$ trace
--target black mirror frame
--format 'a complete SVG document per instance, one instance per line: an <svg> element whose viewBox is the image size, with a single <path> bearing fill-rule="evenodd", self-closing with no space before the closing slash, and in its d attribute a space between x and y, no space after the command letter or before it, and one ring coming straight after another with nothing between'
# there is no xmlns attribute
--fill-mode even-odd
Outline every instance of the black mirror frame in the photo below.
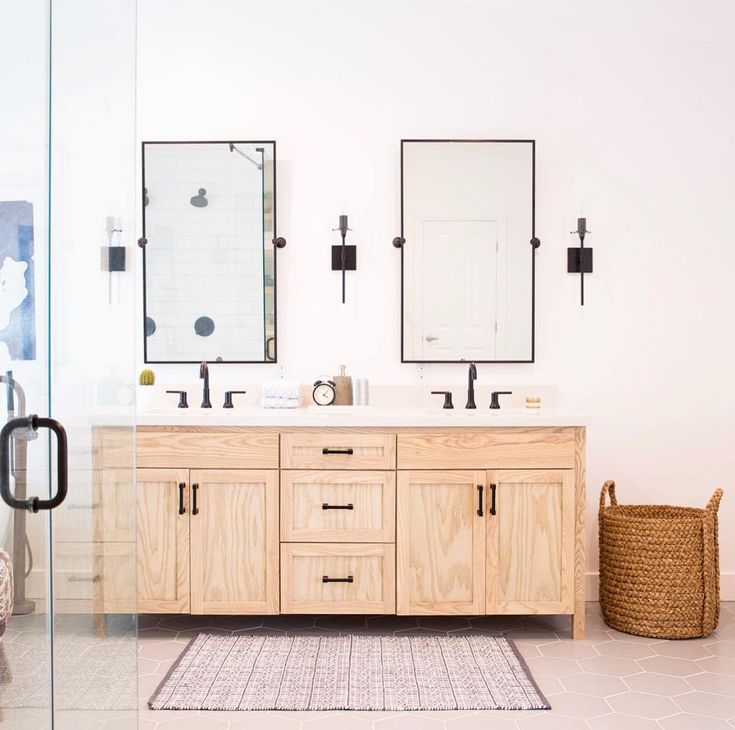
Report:
<svg viewBox="0 0 735 730"><path fill-rule="evenodd" d="M286 247L286 239L277 235L277 165L276 140L150 140L141 142L141 172L142 176L141 191L142 237L137 240L142 252L143 314L143 351L145 364L199 364L201 360L150 360L148 356L146 329L147 314L146 279L146 249L148 241L146 235L146 217L145 212L147 196L145 174L145 145L179 144L263 144L272 145L273 155L273 273L273 301L273 336L264 340L264 360L215 360L214 362L225 364L278 364L277 339L278 326L277 285L277 250ZM272 348L273 357L269 359L269 353Z"/></svg>

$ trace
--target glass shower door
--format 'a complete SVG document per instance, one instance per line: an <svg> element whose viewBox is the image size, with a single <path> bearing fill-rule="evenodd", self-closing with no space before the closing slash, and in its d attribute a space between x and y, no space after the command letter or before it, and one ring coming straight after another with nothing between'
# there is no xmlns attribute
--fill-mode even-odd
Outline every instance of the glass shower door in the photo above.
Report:
<svg viewBox="0 0 735 730"><path fill-rule="evenodd" d="M0 93L4 102L0 123L0 402L0 427L0 488L0 684L0 725L35 728L137 728L137 652L134 463L135 280L131 270L135 206L135 0L113 0L103 3L69 0L28 0L9 5L0 28Z"/></svg>

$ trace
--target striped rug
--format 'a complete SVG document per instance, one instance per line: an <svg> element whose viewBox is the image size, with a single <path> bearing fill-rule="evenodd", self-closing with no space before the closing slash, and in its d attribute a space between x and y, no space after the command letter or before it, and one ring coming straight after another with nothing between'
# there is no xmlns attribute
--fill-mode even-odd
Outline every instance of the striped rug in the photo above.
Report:
<svg viewBox="0 0 735 730"><path fill-rule="evenodd" d="M426 636L364 635L325 636L309 635L281 636L259 635L231 636L201 633L188 645L150 699L149 706L155 710L420 710L514 710L549 709L549 704L530 675L527 666L510 639L491 635Z"/></svg>

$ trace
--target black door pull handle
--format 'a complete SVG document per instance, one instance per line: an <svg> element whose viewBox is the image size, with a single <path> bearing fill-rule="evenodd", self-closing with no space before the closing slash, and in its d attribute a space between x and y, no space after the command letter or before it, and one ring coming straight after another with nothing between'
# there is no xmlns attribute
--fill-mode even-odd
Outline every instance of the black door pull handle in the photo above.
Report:
<svg viewBox="0 0 735 730"><path fill-rule="evenodd" d="M339 449L325 447L321 450L323 455L353 455L354 453L353 448L349 448Z"/></svg>
<svg viewBox="0 0 735 730"><path fill-rule="evenodd" d="M323 583L338 582L353 583L355 578L351 575L345 578L331 578L325 575L321 578Z"/></svg>
<svg viewBox="0 0 735 730"><path fill-rule="evenodd" d="M8 421L0 432L0 496L6 504L15 509L28 510L34 512L53 509L63 503L68 493L68 445L66 432L61 423L51 418L41 418L35 414L25 418L15 418ZM14 430L20 429L36 431L40 428L48 428L56 434L57 448L57 492L52 498L44 500L37 497L31 497L25 500L19 500L15 498L10 489L10 456L11 436Z"/></svg>
<svg viewBox="0 0 735 730"><path fill-rule="evenodd" d="M345 505L331 505L327 503L322 503L322 510L329 510L333 509L340 510L353 510L354 508L352 503Z"/></svg>
<svg viewBox="0 0 735 730"><path fill-rule="evenodd" d="M80 576L72 575L67 578L67 582L72 583L98 583L102 577L100 575L88 576Z"/></svg>
<svg viewBox="0 0 735 730"><path fill-rule="evenodd" d="M477 515L481 517L483 516L483 499L484 485L477 485L478 497L478 504Z"/></svg>
<svg viewBox="0 0 735 730"><path fill-rule="evenodd" d="M184 504L184 492L186 486L184 482L180 482L178 486L179 490L179 505L178 514L182 516L186 512Z"/></svg>
<svg viewBox="0 0 735 730"><path fill-rule="evenodd" d="M199 483L192 484L192 515L196 515L200 513L197 505L197 492L199 488Z"/></svg>
<svg viewBox="0 0 735 730"><path fill-rule="evenodd" d="M496 496L497 484L490 484L491 496L491 503L489 511L492 516L496 515Z"/></svg>

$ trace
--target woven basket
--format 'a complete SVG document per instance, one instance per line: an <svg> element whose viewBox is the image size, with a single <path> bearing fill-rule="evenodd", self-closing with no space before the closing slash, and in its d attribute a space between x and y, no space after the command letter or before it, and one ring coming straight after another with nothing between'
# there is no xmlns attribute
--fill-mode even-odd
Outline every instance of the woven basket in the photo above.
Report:
<svg viewBox="0 0 735 730"><path fill-rule="evenodd" d="M617 505L614 481L607 481L601 489L599 513L600 581L600 601L604 619L610 627L627 633L656 638L679 639L707 636L717 627L719 616L719 568L717 511L723 492L718 488L704 509L668 506L638 505ZM606 498L609 493L611 505L606 507Z"/></svg>

